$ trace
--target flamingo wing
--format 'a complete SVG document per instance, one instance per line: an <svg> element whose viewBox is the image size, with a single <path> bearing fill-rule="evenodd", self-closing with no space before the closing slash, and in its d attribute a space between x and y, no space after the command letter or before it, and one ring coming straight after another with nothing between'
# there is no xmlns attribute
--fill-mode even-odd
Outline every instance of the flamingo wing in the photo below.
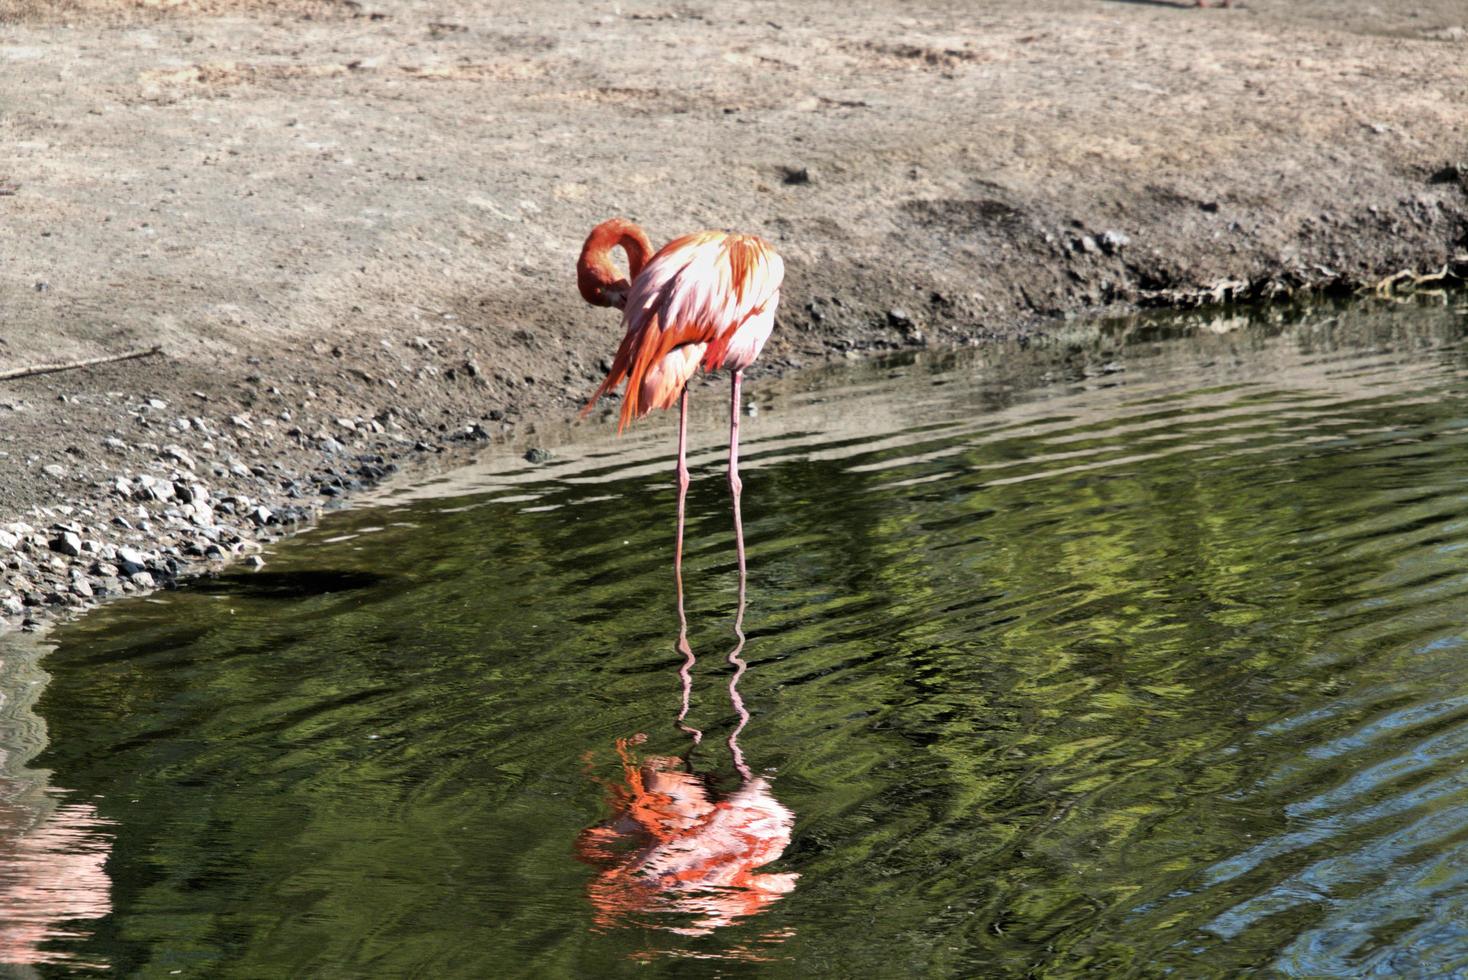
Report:
<svg viewBox="0 0 1468 980"><path fill-rule="evenodd" d="M632 284L624 312L625 334L610 371L586 408L627 378L628 382L619 428L652 409L672 406L697 367L746 366L768 335L783 278L783 262L768 243L754 236L708 231L677 238L654 255ZM749 339L740 337L740 328L752 321L760 337L749 354Z"/></svg>

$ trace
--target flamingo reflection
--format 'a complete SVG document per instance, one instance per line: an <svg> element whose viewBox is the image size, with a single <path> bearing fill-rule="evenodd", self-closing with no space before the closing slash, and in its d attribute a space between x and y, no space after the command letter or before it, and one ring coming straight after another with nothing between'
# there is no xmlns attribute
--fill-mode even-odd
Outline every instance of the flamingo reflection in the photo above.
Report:
<svg viewBox="0 0 1468 980"><path fill-rule="evenodd" d="M110 881L104 869L109 847L107 839L100 831L107 825L87 803L60 806L37 821L33 809L9 803L0 796L0 964L31 965L69 960L68 956L47 948L51 943L80 935L75 928L75 920L98 919L110 914ZM0 795L7 788L0 779Z"/></svg>
<svg viewBox="0 0 1468 980"><path fill-rule="evenodd" d="M684 936L702 936L758 914L795 888L798 874L759 871L781 857L791 840L795 816L773 796L768 780L752 774L737 740L751 718L736 687L745 670L743 621L746 599L746 575L742 549L739 555L738 606L735 621L736 644L726 658L735 668L728 690L739 721L726 742L741 780L736 790L723 795L679 757L637 754L646 734L615 742L621 765L620 779L605 784L612 819L583 831L575 845L579 857L601 869L588 888L596 929L630 926L661 929ZM675 555L679 633L676 649L685 657L679 671L682 688L681 708L675 723L697 746L703 733L687 724L694 656L688 642L682 578L683 484L680 488L678 540ZM755 952L743 946L724 955L759 958ZM778 941L783 933L763 938Z"/></svg>
<svg viewBox="0 0 1468 980"><path fill-rule="evenodd" d="M761 912L795 887L798 875L791 873L762 873L757 870L779 858L790 843L794 815L773 797L768 782L759 776L744 781L734 792L717 799L702 776L685 770L677 757L647 756L639 760L633 750L646 736L617 740L624 780L607 785L614 818L583 832L576 845L579 856L602 869L588 887L597 927L637 926L662 929L685 936L701 936Z"/></svg>

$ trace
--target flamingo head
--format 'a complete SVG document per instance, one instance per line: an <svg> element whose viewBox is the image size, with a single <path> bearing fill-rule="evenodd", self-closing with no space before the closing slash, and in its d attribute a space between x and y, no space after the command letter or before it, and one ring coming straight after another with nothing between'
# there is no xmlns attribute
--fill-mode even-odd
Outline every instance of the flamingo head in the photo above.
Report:
<svg viewBox="0 0 1468 980"><path fill-rule="evenodd" d="M624 309L631 285L652 252L652 247L645 233L635 224L623 218L613 218L599 224L587 237L577 263L578 288L583 298L591 305ZM612 260L611 251L619 246L627 256L628 274L623 277Z"/></svg>

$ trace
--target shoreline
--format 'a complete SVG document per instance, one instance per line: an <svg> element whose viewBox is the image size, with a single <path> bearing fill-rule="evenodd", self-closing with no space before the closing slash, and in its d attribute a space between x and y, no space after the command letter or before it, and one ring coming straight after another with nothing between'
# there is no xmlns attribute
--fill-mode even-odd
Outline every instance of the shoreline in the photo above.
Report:
<svg viewBox="0 0 1468 980"><path fill-rule="evenodd" d="M532 465L560 464L559 447L586 441L589 425L615 425L614 410L605 410L595 423L574 418L532 418L493 437L466 430L404 448L403 443L359 438L348 444L323 435L334 447L308 446L291 458L311 472L298 472L278 462L257 467L265 476L215 464L207 474L189 451L172 442L159 455L175 468L112 479L110 485L31 512L29 522L0 522L0 636L15 629L41 634L108 601L184 585L192 579L217 576L239 563L250 569L266 565L260 553L270 545L317 526L325 515L359 506L380 506L399 500L400 491L419 489L413 496L438 496L437 483L482 472L488 455ZM1151 346L1164 338L1198 333L1224 336L1271 321L1286 329L1298 317L1324 316L1328 303L1287 306L1213 307L1191 312L1080 321L1059 332L981 345L982 361L1022 390L1067 378L1079 382L1125 373L1128 345ZM836 356L802 370L759 371L745 405L782 401L842 363ZM725 374L697 376L695 415L721 432ZM262 485L279 473L294 486L252 498L237 489L247 475ZM880 357L906 354L944 358L979 352L970 347L893 349ZM201 454L219 432L192 426ZM1364 301L1351 301L1351 308L1370 314ZM315 491L292 497L291 490L315 486Z"/></svg>
<svg viewBox="0 0 1468 980"><path fill-rule="evenodd" d="M630 2L583 19L542 2L509 19L469 7L429 11L403 0L364 4L216 0L148 8L128 2L0 3L0 89L18 93L0 178L5 321L0 331L0 371L162 345L164 356L0 383L0 628L39 628L116 595L138 594L236 562L384 480L417 479L491 452L552 445L569 428L619 338L614 315L581 304L570 271L585 231L614 212L638 218L657 242L700 225L732 225L770 237L789 266L777 331L751 380L895 350L1015 343L1044 349L1037 358L1107 362L1101 319L1152 308L1182 309L1350 294L1413 273L1463 282L1468 264L1468 39L1453 2L1424 0L1409 17L1354 0L1257 4L1232 10L1001 0L976 13L959 4L862 3L835 10L754 6L744 16ZM586 424L605 424L615 400Z"/></svg>

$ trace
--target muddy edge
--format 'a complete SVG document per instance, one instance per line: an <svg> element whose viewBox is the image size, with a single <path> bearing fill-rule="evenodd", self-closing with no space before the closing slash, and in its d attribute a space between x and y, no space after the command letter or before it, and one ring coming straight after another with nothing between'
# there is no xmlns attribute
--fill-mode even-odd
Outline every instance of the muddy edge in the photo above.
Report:
<svg viewBox="0 0 1468 980"><path fill-rule="evenodd" d="M0 87L8 101L0 160L0 370L163 345L164 356L0 383L0 621L33 629L113 595L134 594L224 567L387 475L552 444L568 430L619 336L614 317L579 303L570 271L582 236L597 220L621 212L642 222L657 241L697 227L738 227L773 239L788 261L779 328L752 380L833 358L906 348L1025 342L1064 358L1114 358L1103 343L1074 344L1087 318L1147 307L1273 301L1314 292L1346 293L1400 271L1468 270L1468 31L1460 0L1426 0L1391 12L1354 0L1262 0L1231 10L1093 0L994 0L990 3L694 4L519 4L511 15L484 5L392 2L0 0Z"/></svg>

